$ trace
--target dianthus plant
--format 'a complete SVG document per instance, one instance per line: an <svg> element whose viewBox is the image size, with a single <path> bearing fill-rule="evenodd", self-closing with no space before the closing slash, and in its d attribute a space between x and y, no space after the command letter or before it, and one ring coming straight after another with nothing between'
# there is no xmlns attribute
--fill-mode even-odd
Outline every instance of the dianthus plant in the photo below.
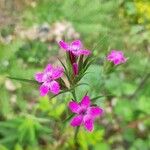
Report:
<svg viewBox="0 0 150 150"><path fill-rule="evenodd" d="M77 129L74 131L78 131L79 127L82 126L89 132L92 132L94 129L94 122L97 118L102 116L104 113L104 109L94 103L93 99L99 99L99 95L94 98L89 97L91 91L87 91L87 93L83 93L83 97L80 101L76 95L76 87L80 86L81 85L80 81L84 76L86 74L89 67L93 62L94 58L92 54L92 50L85 49L82 44L80 40L76 40L70 43L68 43L62 40L58 44L61 50L65 53L66 53L66 59L65 57L66 62L64 62L58 58L60 62L61 66L53 66L53 64L47 64L43 70L36 73L34 77L36 82L39 84L39 92L40 96L51 95L52 95L51 98L57 96L66 92L70 92L72 96L72 99L68 101L67 108L70 112L71 116L66 117L70 119L70 125ZM107 64L111 64L111 66L114 66L119 65L126 62L128 58L125 58L123 52L121 51L113 50L106 56L105 61Z"/></svg>

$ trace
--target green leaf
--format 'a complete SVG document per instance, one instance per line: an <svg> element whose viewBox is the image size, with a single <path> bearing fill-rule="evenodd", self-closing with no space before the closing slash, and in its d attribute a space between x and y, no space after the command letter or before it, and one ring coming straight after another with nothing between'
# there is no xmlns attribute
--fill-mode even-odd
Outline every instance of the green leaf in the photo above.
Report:
<svg viewBox="0 0 150 150"><path fill-rule="evenodd" d="M130 101L130 102L129 104L128 100L118 100L114 110L115 110L115 113L119 116L121 114L122 123L126 121L127 122L132 120L134 116L134 114L135 106L138 105L134 102L136 101Z"/></svg>
<svg viewBox="0 0 150 150"><path fill-rule="evenodd" d="M97 99L105 97L106 96L98 96L93 98L92 97L91 101L96 101Z"/></svg>
<svg viewBox="0 0 150 150"><path fill-rule="evenodd" d="M8 150L5 146L1 145L0 146L0 150Z"/></svg>
<svg viewBox="0 0 150 150"><path fill-rule="evenodd" d="M90 133L90 134L86 131L81 129L78 135L78 140L80 144L81 148L81 149L86 150L90 147L88 146L91 145L92 146L93 144L93 150L95 148L95 144L96 146L98 142L99 144L102 140L104 135L104 130L97 130L93 132Z"/></svg>
<svg viewBox="0 0 150 150"><path fill-rule="evenodd" d="M15 146L15 149L13 150L23 150L22 146L21 145L17 143Z"/></svg>
<svg viewBox="0 0 150 150"><path fill-rule="evenodd" d="M95 145L95 149L93 150L111 150L110 145L107 143L101 142Z"/></svg>
<svg viewBox="0 0 150 150"><path fill-rule="evenodd" d="M79 63L78 69L79 67L78 71L79 69L79 74L83 67L83 55L81 55L79 59L78 65Z"/></svg>
<svg viewBox="0 0 150 150"><path fill-rule="evenodd" d="M58 81L60 85L61 89L67 89L67 87L63 79L61 78L59 78Z"/></svg>
<svg viewBox="0 0 150 150"><path fill-rule="evenodd" d="M63 121L64 123L70 120L75 114L72 114Z"/></svg>
<svg viewBox="0 0 150 150"><path fill-rule="evenodd" d="M33 80L20 78L13 77L9 77L7 78L19 81L26 82L30 83L39 84L37 81Z"/></svg>
<svg viewBox="0 0 150 150"><path fill-rule="evenodd" d="M10 134L2 139L0 140L0 144L7 144L12 143L16 141L18 137L17 138L18 135L14 133L15 134ZM10 137L10 135L11 135L11 136Z"/></svg>
<svg viewBox="0 0 150 150"><path fill-rule="evenodd" d="M71 82L71 81L68 70L67 69L63 62L58 58L58 59L64 68L64 72L69 82Z"/></svg>
<svg viewBox="0 0 150 150"><path fill-rule="evenodd" d="M44 112L49 111L50 107L50 102L48 96L43 96L45 97L41 97L39 100L38 108Z"/></svg>
<svg viewBox="0 0 150 150"><path fill-rule="evenodd" d="M95 60L94 58L92 59L86 64L84 68L84 73L86 71Z"/></svg>
<svg viewBox="0 0 150 150"><path fill-rule="evenodd" d="M92 56L88 56L85 60L83 64L84 68L86 66L89 61L94 57Z"/></svg>

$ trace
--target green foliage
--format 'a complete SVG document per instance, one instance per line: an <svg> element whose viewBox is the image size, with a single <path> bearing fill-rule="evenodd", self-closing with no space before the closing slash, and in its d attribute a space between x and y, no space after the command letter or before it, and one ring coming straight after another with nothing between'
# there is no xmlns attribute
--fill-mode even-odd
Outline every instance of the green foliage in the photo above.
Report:
<svg viewBox="0 0 150 150"><path fill-rule="evenodd" d="M24 146L29 144L30 145L34 145L38 143L39 138L43 138L41 137L46 134L50 134L51 132L50 128L47 127L42 125L40 122L41 120L38 118L33 117L35 116L28 115L23 116L25 117L20 117L6 121L4 121L0 122L0 134L3 138L0 142L2 144L4 144L11 148L13 147L13 143L17 143L16 142L20 143ZM18 145L17 147L19 147Z"/></svg>
<svg viewBox="0 0 150 150"><path fill-rule="evenodd" d="M1 145L0 144L0 149L3 150L8 150L5 146Z"/></svg>
<svg viewBox="0 0 150 150"><path fill-rule="evenodd" d="M35 24L42 24L47 21L50 24L64 20L71 22L75 29L80 33L82 41L86 44L85 48L92 49L94 56L94 65L90 66L87 63L89 57L85 60L79 59L79 70L80 74L77 79L75 87L77 87L77 100L80 100L83 95L89 91L92 98L95 98L94 102L104 107L105 111L103 118L97 120L97 125L94 132L90 134L81 128L78 138L80 149L101 150L121 149L138 150L150 150L150 144L149 127L150 129L149 115L150 105L149 101L150 93L149 78L140 86L143 79L149 72L149 43L150 39L149 24L145 16L150 14L145 11L142 15L136 8L136 3L143 3L141 9L148 8L147 1L115 0L87 0L41 0L37 0L33 8L34 3L30 2L29 6L20 13L20 24L27 27L30 27ZM13 92L6 87L6 76L33 80L35 71L41 71L46 63L49 62L49 57L54 55L54 63L58 63L55 58L56 52L55 47L49 52L48 45L53 46L54 42L48 43L37 40L23 40L16 36L14 30L14 26L9 25L0 30L0 40L12 34L13 40L9 43L0 42L0 133L0 150L43 150L56 149L60 150L73 149L74 145L72 136L74 131L72 127L68 127L68 123L72 117L66 108L68 100L72 98L70 95L66 96L67 89L64 85L64 91L57 97L50 98L46 97L38 98L38 86L32 83L17 81L10 79L16 88ZM129 58L126 64L112 68L116 71L110 73L107 77L102 75L104 69L100 66L105 63L106 54L112 49L119 49L124 51L125 55ZM68 75L68 71L72 71L72 69L65 68L65 74ZM139 19L144 19L143 23L139 23ZM86 69L89 74L84 74ZM63 60L60 64L65 65ZM105 97L96 97L97 95L103 96ZM139 128L142 123L142 130ZM57 57L62 58L61 54ZM71 80L70 76L66 77ZM83 75L84 79L80 80ZM84 70L80 70L84 66Z"/></svg>
<svg viewBox="0 0 150 150"><path fill-rule="evenodd" d="M115 110L116 114L122 118L122 120L127 122L133 120L133 112L135 108L134 106L135 104L136 103L131 101L130 103L126 100L120 100L122 99L118 100L117 104L116 105Z"/></svg>
<svg viewBox="0 0 150 150"><path fill-rule="evenodd" d="M53 118L56 119L60 119L61 114L64 112L65 108L65 104L59 102L58 104L57 99L54 98L50 100L49 99L46 95L46 97L40 98L38 107L37 109L41 110L43 112L47 112L48 116Z"/></svg>
<svg viewBox="0 0 150 150"><path fill-rule="evenodd" d="M100 150L98 149L106 150L110 150L110 147L108 143L100 142L101 143L97 143L95 146L94 150Z"/></svg>
<svg viewBox="0 0 150 150"><path fill-rule="evenodd" d="M148 97L145 97L143 94L139 99L138 103L137 106L138 104L138 109L147 114L149 114L150 107L150 103L147 103L148 99Z"/></svg>
<svg viewBox="0 0 150 150"><path fill-rule="evenodd" d="M22 45L16 53L17 58L22 58L26 63L39 64L43 64L43 60L44 62L47 58L48 60L48 57L44 58L46 53L48 53L48 45L44 43L37 40L33 41L28 41L23 45ZM47 54L46 56L48 56Z"/></svg>
<svg viewBox="0 0 150 150"><path fill-rule="evenodd" d="M133 144L129 150L135 150L139 149L148 150L149 149L149 145L148 142L143 141L145 140L138 139L137 140L136 139L134 143L133 141Z"/></svg>
<svg viewBox="0 0 150 150"><path fill-rule="evenodd" d="M103 130L98 130L100 131L94 132L90 134L85 131L80 132L79 136L79 140L81 147L81 149L87 149L91 147L91 148L95 148L95 145L97 145L97 143L101 142L103 138L104 132Z"/></svg>
<svg viewBox="0 0 150 150"><path fill-rule="evenodd" d="M14 29L14 25L10 25L1 29L0 30L1 36L4 37L5 37L13 33Z"/></svg>

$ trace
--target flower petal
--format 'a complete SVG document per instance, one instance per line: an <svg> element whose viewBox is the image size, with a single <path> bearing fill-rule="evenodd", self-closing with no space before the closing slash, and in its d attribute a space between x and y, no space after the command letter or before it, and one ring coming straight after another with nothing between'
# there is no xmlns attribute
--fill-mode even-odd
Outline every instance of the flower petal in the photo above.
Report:
<svg viewBox="0 0 150 150"><path fill-rule="evenodd" d="M84 127L90 132L92 132L94 129L94 122L93 118L90 117L92 116L86 115L83 120Z"/></svg>
<svg viewBox="0 0 150 150"><path fill-rule="evenodd" d="M79 55L83 55L87 56L91 54L91 51L89 50L78 50Z"/></svg>
<svg viewBox="0 0 150 150"><path fill-rule="evenodd" d="M103 113L103 109L97 106L93 106L89 108L88 113L90 115L94 118L98 116L101 116Z"/></svg>
<svg viewBox="0 0 150 150"><path fill-rule="evenodd" d="M89 96L85 95L81 101L81 103L80 101L81 106L86 107L86 108L90 106L90 100Z"/></svg>
<svg viewBox="0 0 150 150"><path fill-rule="evenodd" d="M112 55L108 55L107 58L108 61L113 61L113 56Z"/></svg>
<svg viewBox="0 0 150 150"><path fill-rule="evenodd" d="M46 96L44 95L48 94L49 90L49 87L43 84L40 86L40 95L42 96Z"/></svg>
<svg viewBox="0 0 150 150"><path fill-rule="evenodd" d="M71 64L75 63L77 61L77 57L70 51L69 52L69 58L71 62Z"/></svg>
<svg viewBox="0 0 150 150"><path fill-rule="evenodd" d="M73 50L71 51L75 56L79 56L83 54L80 54L79 50Z"/></svg>
<svg viewBox="0 0 150 150"><path fill-rule="evenodd" d="M73 67L72 65L73 69L74 76L75 75L79 74L78 73L78 64L77 63L73 63Z"/></svg>
<svg viewBox="0 0 150 150"><path fill-rule="evenodd" d="M64 71L62 67L58 67L54 69L53 69L52 73L52 77L54 80L60 78L63 74Z"/></svg>
<svg viewBox="0 0 150 150"><path fill-rule="evenodd" d="M60 47L65 50L68 51L70 46L69 45L69 44L63 41L60 41L59 44Z"/></svg>
<svg viewBox="0 0 150 150"><path fill-rule="evenodd" d="M47 64L47 65L44 70L45 73L52 71L53 67L51 64Z"/></svg>
<svg viewBox="0 0 150 150"><path fill-rule="evenodd" d="M68 106L70 110L74 113L78 113L80 106L77 102L72 101L68 103L70 104Z"/></svg>
<svg viewBox="0 0 150 150"><path fill-rule="evenodd" d="M80 40L76 40L72 42L71 45L71 49L74 50L80 49L82 46L82 44Z"/></svg>
<svg viewBox="0 0 150 150"><path fill-rule="evenodd" d="M60 91L60 87L58 82L54 81L53 81L49 83L49 87L51 92L54 94L58 94Z"/></svg>
<svg viewBox="0 0 150 150"><path fill-rule="evenodd" d="M42 81L43 83L43 73L41 72L37 73L35 75L35 80L41 83Z"/></svg>
<svg viewBox="0 0 150 150"><path fill-rule="evenodd" d="M122 62L118 59L114 59L116 60L113 60L113 63L116 65L120 64Z"/></svg>
<svg viewBox="0 0 150 150"><path fill-rule="evenodd" d="M72 124L70 125L75 127L76 126L80 126L83 120L83 116L82 115L78 115L74 117L72 118L74 119L72 119L70 124Z"/></svg>

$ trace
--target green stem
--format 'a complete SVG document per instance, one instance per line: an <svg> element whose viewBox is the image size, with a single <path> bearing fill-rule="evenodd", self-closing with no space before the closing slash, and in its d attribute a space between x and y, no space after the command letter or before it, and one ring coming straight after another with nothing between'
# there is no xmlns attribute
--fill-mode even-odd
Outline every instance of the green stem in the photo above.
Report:
<svg viewBox="0 0 150 150"><path fill-rule="evenodd" d="M79 130L79 128L78 126L75 130L74 138L74 142L76 150L80 149L79 148L78 137Z"/></svg>
<svg viewBox="0 0 150 150"><path fill-rule="evenodd" d="M76 102L77 100L75 89L71 92L73 97Z"/></svg>

